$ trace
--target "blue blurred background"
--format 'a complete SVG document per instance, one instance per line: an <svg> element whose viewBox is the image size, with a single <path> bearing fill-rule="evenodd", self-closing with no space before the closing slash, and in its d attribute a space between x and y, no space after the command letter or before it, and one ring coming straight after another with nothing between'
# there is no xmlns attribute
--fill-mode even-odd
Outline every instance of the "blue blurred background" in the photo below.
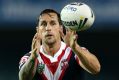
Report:
<svg viewBox="0 0 119 80"><path fill-rule="evenodd" d="M102 67L100 74L94 76L89 74L86 72L84 72L84 80L119 80L119 76L118 78L119 72L119 64L118 60L119 54L119 42L118 44L119 38L119 0L0 0L0 80L18 80L18 70L19 62L20 58L26 53L30 51L32 38L35 33L36 22L40 12L41 11L47 8L52 8L59 12L60 14L61 9L67 4L71 2L83 2L89 5L93 10L96 18L94 23L92 27L86 31L78 32L79 36L79 37L78 41L81 46L85 46L87 48L98 57L100 62L101 62Z"/></svg>

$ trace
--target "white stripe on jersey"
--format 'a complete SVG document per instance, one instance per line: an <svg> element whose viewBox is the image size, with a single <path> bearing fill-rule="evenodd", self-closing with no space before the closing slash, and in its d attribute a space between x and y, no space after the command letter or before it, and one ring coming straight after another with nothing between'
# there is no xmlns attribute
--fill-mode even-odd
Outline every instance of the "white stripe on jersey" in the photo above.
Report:
<svg viewBox="0 0 119 80"><path fill-rule="evenodd" d="M62 62L63 60L67 60L67 58L68 58L71 51L71 48L68 47L65 51L65 53L63 57L61 59L57 69L54 75L54 79L52 80L59 80L59 79L61 75L62 73L63 75L63 70L65 69L62 69Z"/></svg>
<svg viewBox="0 0 119 80"><path fill-rule="evenodd" d="M48 80L53 80L53 76L51 72L46 65L45 66L43 72L43 73ZM39 53L38 58L39 63L40 63L44 64L44 63L40 55ZM40 73L39 72L39 74L40 74Z"/></svg>

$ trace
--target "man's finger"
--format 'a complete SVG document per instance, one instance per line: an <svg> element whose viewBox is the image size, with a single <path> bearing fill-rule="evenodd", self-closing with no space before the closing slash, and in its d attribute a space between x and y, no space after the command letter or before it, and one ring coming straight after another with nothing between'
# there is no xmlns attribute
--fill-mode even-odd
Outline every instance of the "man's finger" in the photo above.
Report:
<svg viewBox="0 0 119 80"><path fill-rule="evenodd" d="M32 40L32 51L35 47L36 43L36 39L35 38L33 42Z"/></svg>

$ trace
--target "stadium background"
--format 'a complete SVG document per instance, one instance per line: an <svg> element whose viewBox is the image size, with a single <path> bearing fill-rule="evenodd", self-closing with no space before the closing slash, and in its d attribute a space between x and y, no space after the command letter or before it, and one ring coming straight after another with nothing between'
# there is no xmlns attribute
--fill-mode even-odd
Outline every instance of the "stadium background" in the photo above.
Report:
<svg viewBox="0 0 119 80"><path fill-rule="evenodd" d="M100 74L98 75L93 76L89 74L86 71L84 74L84 80L118 80L119 78L119 59L119 10L119 0L0 0L0 80L18 80L18 71L19 61L22 56L30 50L31 42L33 36L35 32L36 20L41 10L45 9L46 8L52 8L60 12L63 7L67 4L71 2L78 1L84 2L90 6L93 10L95 14L96 18L95 22L92 27L88 30L87 31L79 32L79 38L78 42L79 42L81 46L85 46L86 47L93 53L98 57L101 64L102 65Z"/></svg>

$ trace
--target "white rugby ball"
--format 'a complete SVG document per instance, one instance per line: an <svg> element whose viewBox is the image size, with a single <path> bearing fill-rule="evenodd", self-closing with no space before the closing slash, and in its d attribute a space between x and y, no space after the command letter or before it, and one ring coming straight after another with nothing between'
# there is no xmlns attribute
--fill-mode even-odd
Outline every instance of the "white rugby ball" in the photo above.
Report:
<svg viewBox="0 0 119 80"><path fill-rule="evenodd" d="M87 4L83 3L74 2L74 3L67 4L65 7L64 5L64 7L61 11L61 18L63 25L67 28L69 28L73 30L79 31L86 30L90 28L94 22L95 18L94 14L92 10Z"/></svg>

